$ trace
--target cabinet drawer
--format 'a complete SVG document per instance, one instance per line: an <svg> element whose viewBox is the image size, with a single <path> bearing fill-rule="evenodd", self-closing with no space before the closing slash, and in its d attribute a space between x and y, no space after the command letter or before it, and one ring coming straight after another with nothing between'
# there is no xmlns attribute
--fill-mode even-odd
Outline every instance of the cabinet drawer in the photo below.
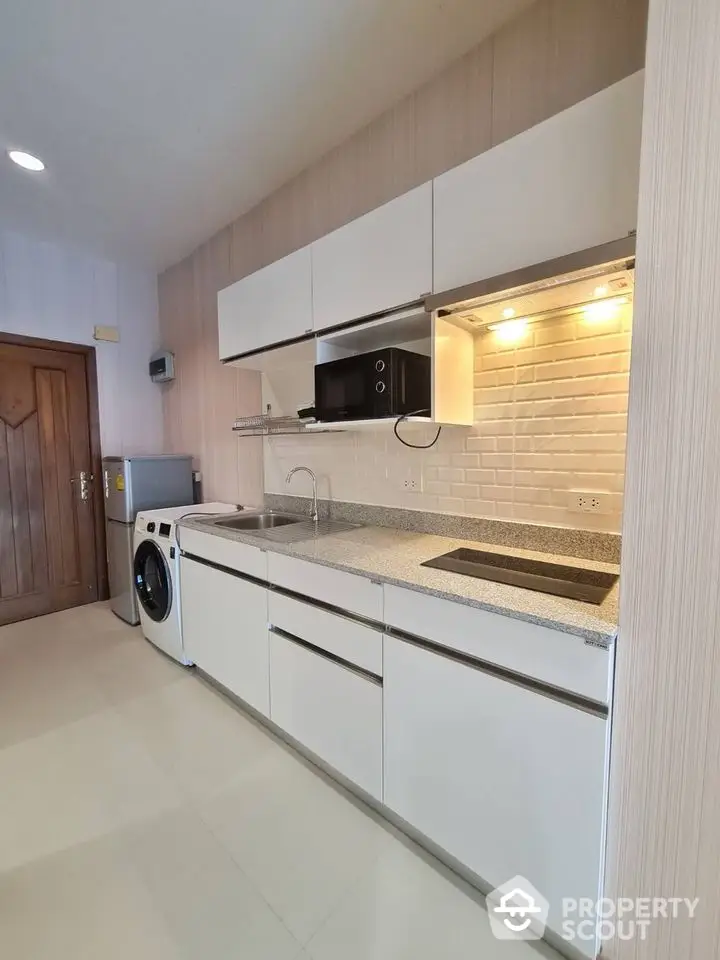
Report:
<svg viewBox="0 0 720 960"><path fill-rule="evenodd" d="M441 645L601 703L607 703L609 699L611 672L611 651L585 643L581 637L476 608L386 584L385 589L385 621L390 626Z"/></svg>
<svg viewBox="0 0 720 960"><path fill-rule="evenodd" d="M283 730L344 776L377 799L382 800L382 686L377 682L373 682L274 632L270 632L270 718Z"/></svg>
<svg viewBox="0 0 720 960"><path fill-rule="evenodd" d="M269 595L269 620L271 624L335 655L377 676L382 676L382 633L349 618L326 611L312 605L271 591Z"/></svg>
<svg viewBox="0 0 720 960"><path fill-rule="evenodd" d="M180 531L179 543L183 552L194 555L264 581L267 579L267 554L258 548L238 541L231 540L216 534L183 527Z"/></svg>
<svg viewBox="0 0 720 960"><path fill-rule="evenodd" d="M366 578L284 555L271 553L268 557L268 577L271 583L332 605L375 621L382 622L383 604L383 594L382 585Z"/></svg>

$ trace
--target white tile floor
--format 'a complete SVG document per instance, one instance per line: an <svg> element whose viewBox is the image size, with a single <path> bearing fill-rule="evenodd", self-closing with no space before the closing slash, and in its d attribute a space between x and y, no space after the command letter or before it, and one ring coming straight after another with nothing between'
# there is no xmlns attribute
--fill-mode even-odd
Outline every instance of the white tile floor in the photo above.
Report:
<svg viewBox="0 0 720 960"><path fill-rule="evenodd" d="M101 603L0 628L0 942L3 956L17 960L275 960L535 960L557 956L543 945L500 943L493 938L479 897L347 797L198 678L167 660Z"/></svg>

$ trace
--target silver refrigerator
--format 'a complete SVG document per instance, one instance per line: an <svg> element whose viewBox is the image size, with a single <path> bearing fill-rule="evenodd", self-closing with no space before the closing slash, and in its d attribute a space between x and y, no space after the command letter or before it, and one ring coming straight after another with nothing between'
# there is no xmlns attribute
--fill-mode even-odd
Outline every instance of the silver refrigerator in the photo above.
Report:
<svg viewBox="0 0 720 960"><path fill-rule="evenodd" d="M133 579L133 535L135 518L139 511L165 507L189 505L193 503L192 457L185 455L168 455L164 456L108 457L103 459L103 478L105 505L107 552L111 608L116 615L133 625L139 623L138 605Z"/></svg>

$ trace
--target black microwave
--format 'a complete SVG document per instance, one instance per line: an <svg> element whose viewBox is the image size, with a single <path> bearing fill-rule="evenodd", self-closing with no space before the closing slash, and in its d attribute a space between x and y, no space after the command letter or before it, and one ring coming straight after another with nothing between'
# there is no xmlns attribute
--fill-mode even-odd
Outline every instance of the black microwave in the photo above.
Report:
<svg viewBox="0 0 720 960"><path fill-rule="evenodd" d="M315 414L318 421L329 422L389 418L421 412L430 416L431 394L431 363L429 358L395 346L315 365Z"/></svg>

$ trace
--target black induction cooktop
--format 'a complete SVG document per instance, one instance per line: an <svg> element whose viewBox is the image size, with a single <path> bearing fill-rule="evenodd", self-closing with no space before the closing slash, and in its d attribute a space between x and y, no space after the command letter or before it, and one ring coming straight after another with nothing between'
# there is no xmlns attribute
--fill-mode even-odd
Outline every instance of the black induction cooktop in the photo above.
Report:
<svg viewBox="0 0 720 960"><path fill-rule="evenodd" d="M618 579L618 575L573 566L466 548L461 548L423 562L422 566L436 568L488 580L507 584L549 594L596 604L601 604Z"/></svg>

